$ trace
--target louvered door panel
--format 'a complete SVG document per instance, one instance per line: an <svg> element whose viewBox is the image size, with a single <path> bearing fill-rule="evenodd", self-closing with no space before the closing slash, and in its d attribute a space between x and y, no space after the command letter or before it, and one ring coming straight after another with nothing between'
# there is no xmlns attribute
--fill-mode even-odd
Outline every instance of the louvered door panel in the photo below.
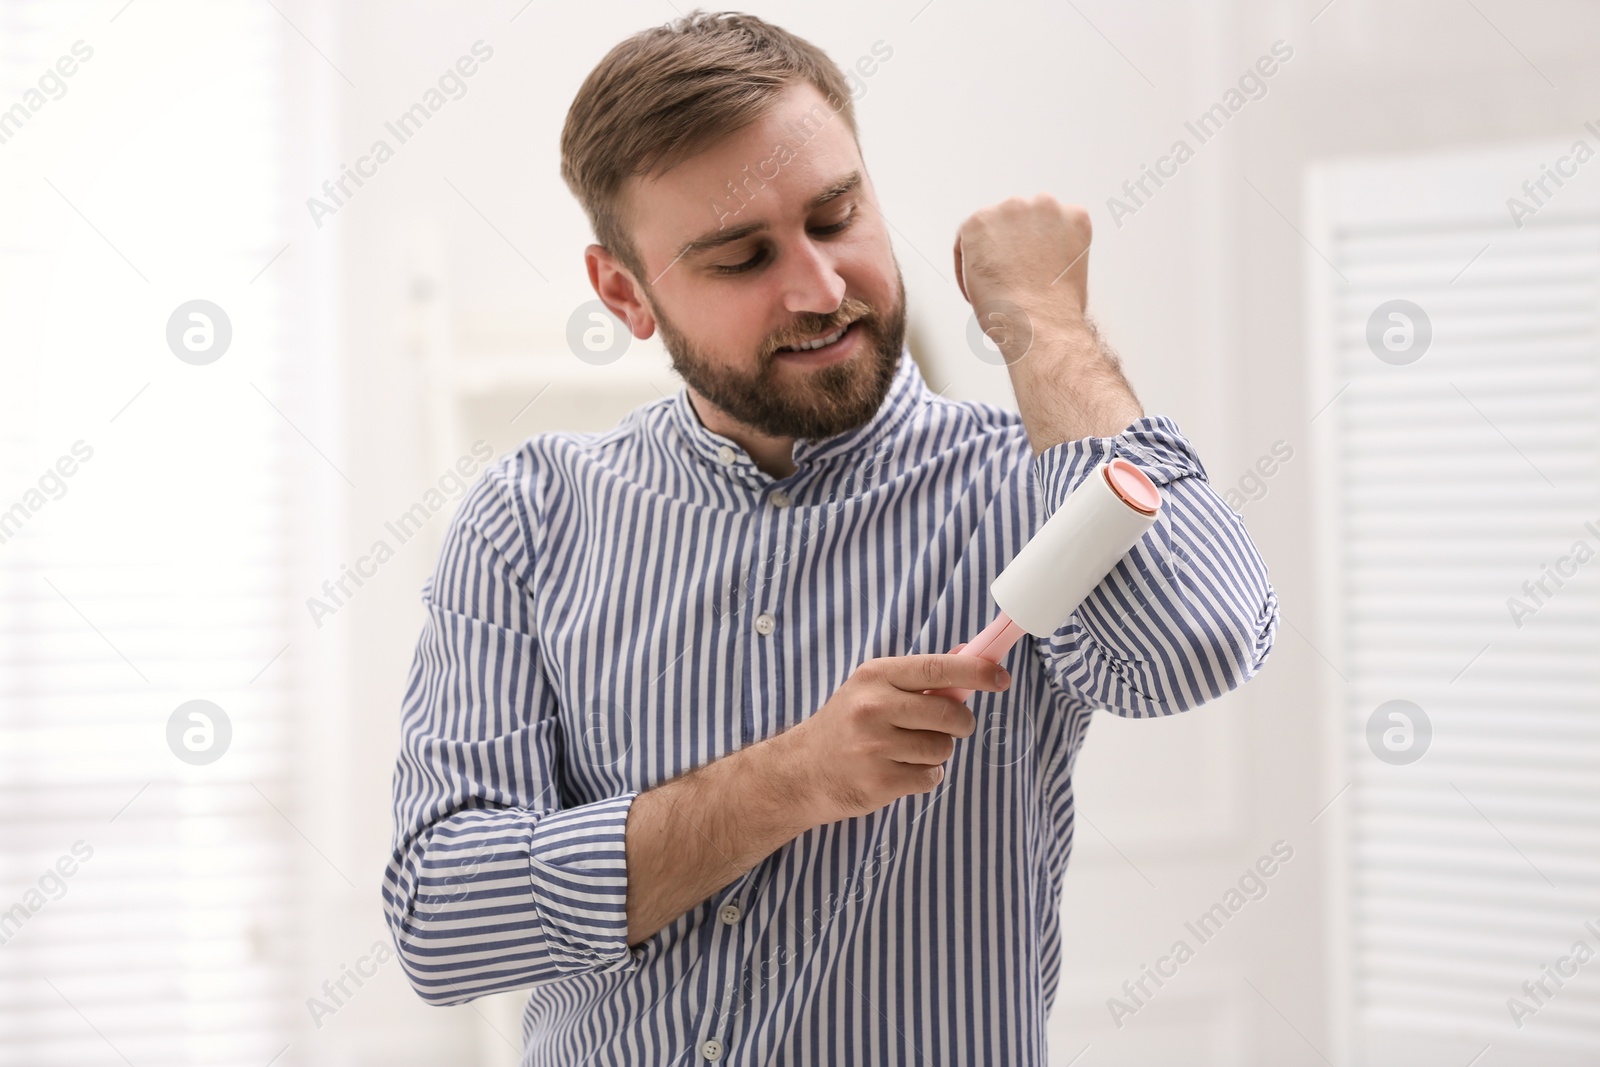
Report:
<svg viewBox="0 0 1600 1067"><path fill-rule="evenodd" d="M1583 940L1600 954L1600 883L1600 559L1581 568L1519 627L1507 604L1580 539L1599 556L1600 476L1600 352L1595 303L1600 287L1600 204L1573 187L1519 231L1503 203L1529 171L1562 148L1517 145L1504 151L1333 167L1313 182L1314 240L1337 268L1312 258L1314 394L1325 508L1319 561L1329 602L1322 632L1342 677L1331 691L1342 721L1339 781L1352 783L1334 819L1345 859L1340 898L1351 1057L1355 1063L1462 1063L1486 1046L1552 1057L1514 1062L1576 1062L1600 1052L1600 961L1534 1001L1522 987ZM1432 723L1432 744L1414 764L1394 765L1377 758L1367 726L1376 708L1398 698L1420 705ZM1369 317L1394 298L1415 302L1432 322L1432 345L1414 362L1396 366L1369 347ZM1510 997L1537 1011L1513 1020Z"/></svg>

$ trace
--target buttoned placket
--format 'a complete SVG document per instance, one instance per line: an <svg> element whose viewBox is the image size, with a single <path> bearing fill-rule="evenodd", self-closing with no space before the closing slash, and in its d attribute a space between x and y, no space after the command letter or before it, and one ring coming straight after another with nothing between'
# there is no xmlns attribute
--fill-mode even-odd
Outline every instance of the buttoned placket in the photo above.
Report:
<svg viewBox="0 0 1600 1067"><path fill-rule="evenodd" d="M785 729L784 656L795 652L791 642L795 637L784 616L785 595L793 580L791 559L814 535L817 518L797 502L819 470L828 469L830 454L851 445L850 440L798 441L792 454L796 470L783 479L773 479L735 442L707 430L697 418L683 393L676 400L689 446L707 460L715 476L750 491L755 510L754 521L744 525L744 583L735 617L733 652L746 669L746 699L740 726L740 748ZM696 1051L702 1064L724 1060L742 1029L746 983L753 998L756 968L765 962L748 959L751 919L771 856L719 893L710 916L711 960L718 961L725 986L716 1006L704 1015L696 1039ZM902 368L902 380L912 372ZM865 427L854 436L871 432Z"/></svg>
<svg viewBox="0 0 1600 1067"><path fill-rule="evenodd" d="M782 651L786 643L780 607L789 581L788 562L795 548L793 524L797 521L794 493L805 472L799 468L785 479L773 480L762 474L755 520L747 529L746 569L747 619L737 638L746 642L747 654L741 658L751 673L750 697L741 726L741 748L763 739L783 728ZM709 1014L697 1041L701 1062L715 1062L726 1056L746 1009L744 989L753 979L746 929L764 863L747 872L723 892L714 910L713 943L727 981L715 1012ZM751 461L742 451L724 444L717 452L718 463L728 475L749 482Z"/></svg>
<svg viewBox="0 0 1600 1067"><path fill-rule="evenodd" d="M747 952L746 917L750 900L755 892L754 883L763 865L759 864L724 890L714 908L712 935L715 945L715 958L719 960L726 983L714 1012L708 1013L700 1039L703 1059L717 1059L733 1041L742 1021L741 989L750 963L745 958ZM707 1049L722 1050L716 1055L707 1054Z"/></svg>

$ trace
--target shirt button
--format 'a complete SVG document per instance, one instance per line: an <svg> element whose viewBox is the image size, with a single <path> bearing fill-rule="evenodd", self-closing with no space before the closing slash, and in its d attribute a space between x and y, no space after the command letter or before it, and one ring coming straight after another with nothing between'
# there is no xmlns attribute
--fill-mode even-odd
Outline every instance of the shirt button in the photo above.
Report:
<svg viewBox="0 0 1600 1067"><path fill-rule="evenodd" d="M730 446L724 445L718 448L717 456L720 462L724 465L730 465L734 463L736 456L734 451Z"/></svg>
<svg viewBox="0 0 1600 1067"><path fill-rule="evenodd" d="M780 490L773 493L770 499L774 507L781 508L787 508L791 503L791 497L785 492Z"/></svg>
<svg viewBox="0 0 1600 1067"><path fill-rule="evenodd" d="M730 903L721 909L720 917L723 923L731 926L737 923L740 919L742 914L740 908L735 904Z"/></svg>
<svg viewBox="0 0 1600 1067"><path fill-rule="evenodd" d="M720 1059L723 1049L721 1042L714 1038L706 1040L701 1047L702 1056L707 1060L714 1061Z"/></svg>
<svg viewBox="0 0 1600 1067"><path fill-rule="evenodd" d="M775 628L775 620L772 615L763 612L755 621L754 625L757 632L763 635L768 635L772 633Z"/></svg>

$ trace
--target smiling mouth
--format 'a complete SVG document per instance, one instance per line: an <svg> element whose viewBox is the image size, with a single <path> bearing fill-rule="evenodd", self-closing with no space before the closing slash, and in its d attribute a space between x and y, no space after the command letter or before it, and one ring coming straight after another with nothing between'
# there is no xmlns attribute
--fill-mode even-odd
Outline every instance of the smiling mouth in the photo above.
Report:
<svg viewBox="0 0 1600 1067"><path fill-rule="evenodd" d="M781 347L775 350L779 353L811 351L835 343L840 340L855 323L854 321L839 328L833 332L811 341Z"/></svg>

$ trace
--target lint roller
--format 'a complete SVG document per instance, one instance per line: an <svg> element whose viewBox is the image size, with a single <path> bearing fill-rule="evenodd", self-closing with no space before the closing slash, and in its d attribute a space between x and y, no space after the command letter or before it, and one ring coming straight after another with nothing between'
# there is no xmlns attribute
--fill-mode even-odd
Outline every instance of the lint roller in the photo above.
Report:
<svg viewBox="0 0 1600 1067"><path fill-rule="evenodd" d="M1080 604L1155 523L1163 500L1159 489L1142 470L1124 458L1113 458L1094 469L991 583L990 592L1001 611L982 632L955 653L999 663L1024 633L1046 638L1062 628ZM951 688L926 691L965 701L973 690Z"/></svg>

